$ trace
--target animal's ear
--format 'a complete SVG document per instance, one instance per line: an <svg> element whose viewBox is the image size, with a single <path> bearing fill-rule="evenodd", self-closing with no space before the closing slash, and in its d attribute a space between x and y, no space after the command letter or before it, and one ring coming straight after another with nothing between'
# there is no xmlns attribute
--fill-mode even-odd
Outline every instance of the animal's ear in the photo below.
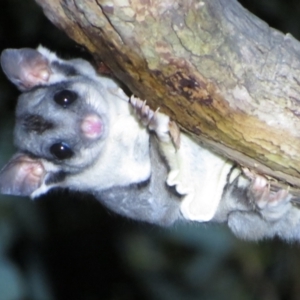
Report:
<svg viewBox="0 0 300 300"><path fill-rule="evenodd" d="M43 166L39 160L31 158L24 154L17 154L11 158L11 159L3 168L0 172L0 193L5 194L21 196L29 196L41 186L44 180L46 173Z"/></svg>
<svg viewBox="0 0 300 300"><path fill-rule="evenodd" d="M26 48L20 49L7 49L2 52L1 57L1 65L4 72L10 81L17 86L19 90L24 91L28 90L34 87L34 86L47 83L51 75L51 71L48 59L38 51L34 49Z"/></svg>

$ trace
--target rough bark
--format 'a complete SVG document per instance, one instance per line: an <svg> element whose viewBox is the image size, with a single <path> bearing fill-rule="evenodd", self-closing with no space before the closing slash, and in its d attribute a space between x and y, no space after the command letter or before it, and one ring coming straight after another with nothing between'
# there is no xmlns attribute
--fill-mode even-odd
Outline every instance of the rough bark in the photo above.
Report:
<svg viewBox="0 0 300 300"><path fill-rule="evenodd" d="M126 84L133 93L143 99L147 99L148 104L154 108L159 107L168 114L185 130L216 151L263 174L267 174L296 186L300 187L300 104L300 45L290 34L285 35L273 29L247 11L235 0L54 0L36 0L43 8L45 13L52 22L63 30L73 39L88 49L97 61L102 60L122 82Z"/></svg>

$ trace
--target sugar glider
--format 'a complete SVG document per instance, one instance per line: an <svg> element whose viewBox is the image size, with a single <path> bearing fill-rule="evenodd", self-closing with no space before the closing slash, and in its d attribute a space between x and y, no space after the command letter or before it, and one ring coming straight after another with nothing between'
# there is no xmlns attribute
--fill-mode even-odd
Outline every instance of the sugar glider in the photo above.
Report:
<svg viewBox="0 0 300 300"><path fill-rule="evenodd" d="M267 180L261 176L255 176L249 171L243 172L232 163L201 146L184 133L180 133L180 141L171 134L171 123L168 116L158 112L154 112L142 101L134 97L128 98L113 80L98 75L90 63L82 59L63 60L45 48L40 47L36 50L27 48L4 50L1 56L2 69L8 78L22 92L17 102L14 140L18 151L2 169L0 175L0 193L36 198L54 188L63 188L91 193L99 201L110 209L126 217L162 225L169 225L179 220L199 222L225 222L236 235L244 239L257 240L277 236L286 240L300 240L300 210L291 203L292 196L286 191L282 190L275 192L270 191Z"/></svg>

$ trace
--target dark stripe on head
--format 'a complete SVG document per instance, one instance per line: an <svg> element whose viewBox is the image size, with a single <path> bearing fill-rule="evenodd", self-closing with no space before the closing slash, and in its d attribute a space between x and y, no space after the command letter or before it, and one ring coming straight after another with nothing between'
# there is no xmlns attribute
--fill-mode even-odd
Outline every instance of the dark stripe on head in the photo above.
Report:
<svg viewBox="0 0 300 300"><path fill-rule="evenodd" d="M55 173L50 173L48 177L47 177L45 182L46 184L47 185L56 184L64 181L67 175L68 174L62 171L59 171Z"/></svg>
<svg viewBox="0 0 300 300"><path fill-rule="evenodd" d="M23 125L27 131L33 131L39 134L41 134L45 131L53 128L54 126L55 125L51 122L43 118L42 116L38 115L27 115L24 117L23 124Z"/></svg>
<svg viewBox="0 0 300 300"><path fill-rule="evenodd" d="M51 65L57 72L61 73L67 77L77 76L78 75L78 71L72 66L68 64L65 64L57 61L53 61Z"/></svg>

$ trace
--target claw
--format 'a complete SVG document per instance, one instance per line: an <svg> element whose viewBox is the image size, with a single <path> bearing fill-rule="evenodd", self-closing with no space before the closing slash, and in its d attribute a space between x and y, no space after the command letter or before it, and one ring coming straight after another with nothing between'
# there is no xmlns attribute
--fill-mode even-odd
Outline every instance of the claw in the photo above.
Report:
<svg viewBox="0 0 300 300"><path fill-rule="evenodd" d="M143 101L138 98L136 98L133 96L132 96L129 101L132 106L134 109L139 119L142 123L144 126L148 126L150 130L151 128L152 130L151 125L153 128L153 122L154 122L153 118L155 114L156 113L152 111L148 105L146 105L146 101Z"/></svg>
<svg viewBox="0 0 300 300"><path fill-rule="evenodd" d="M243 166L242 170L246 177L247 177L252 180L255 178L255 174L254 172L249 170L248 168L244 167Z"/></svg>
<svg viewBox="0 0 300 300"><path fill-rule="evenodd" d="M152 112L152 116L149 122L148 126L150 130L156 130L154 129L158 128L158 113L160 108L157 108L155 112L151 111Z"/></svg>
<svg viewBox="0 0 300 300"><path fill-rule="evenodd" d="M178 126L175 121L170 121L169 124L169 130L172 141L174 145L177 150L180 148L180 130Z"/></svg>
<svg viewBox="0 0 300 300"><path fill-rule="evenodd" d="M270 220L276 220L280 218L287 212L290 207L290 203L291 197L288 190L281 189L277 192L271 191L270 186L268 179L262 176L253 173L247 169L246 172L243 170L246 176L251 179L251 182L248 194L253 203L260 212L263 217Z"/></svg>
<svg viewBox="0 0 300 300"><path fill-rule="evenodd" d="M137 116L141 122L144 126L148 127L149 130L154 131L158 137L160 141L167 142L172 142L176 149L179 149L180 145L180 130L175 122L169 120L169 117L159 112L159 108L154 112L146 103L146 101L143 101L138 98L131 96L129 102L133 108Z"/></svg>

